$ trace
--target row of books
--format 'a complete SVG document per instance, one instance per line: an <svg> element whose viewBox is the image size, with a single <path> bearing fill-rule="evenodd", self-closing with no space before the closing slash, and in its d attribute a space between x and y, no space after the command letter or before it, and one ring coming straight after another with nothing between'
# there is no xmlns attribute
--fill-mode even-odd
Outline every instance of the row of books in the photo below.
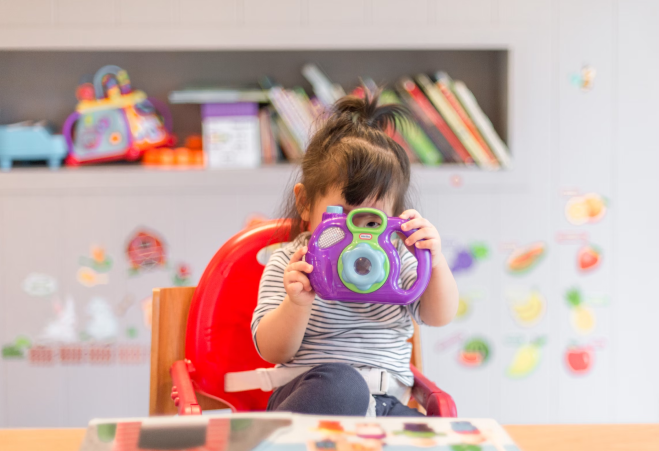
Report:
<svg viewBox="0 0 659 451"><path fill-rule="evenodd" d="M488 170L495 170L509 167L511 163L510 153L471 92L463 82L453 80L444 72L438 72L432 77L422 73L413 78L405 76L396 83L394 89L385 90L381 96L381 103L400 103L406 106L411 113L413 120L399 124L396 130L389 130L390 135L406 150L412 162L419 162L425 165L437 165L445 163L472 165ZM271 105L262 110L261 123L263 150L263 163L268 164L276 162L277 143L288 160L296 161L302 158L310 135L313 131L316 117L346 92L330 82L317 67L309 65L302 70L311 83L315 96L310 98L301 88L287 89L280 86L269 87L268 94ZM371 89L377 88L371 79L365 79L364 84ZM361 94L359 88L352 93Z"/></svg>
<svg viewBox="0 0 659 451"><path fill-rule="evenodd" d="M455 164L480 167L485 170L495 170L511 167L510 152L464 82L452 80L446 72L437 72L431 76L424 74L402 78L389 89L384 90L380 98L381 103L400 103L410 111L412 120L400 123L396 128L387 131L406 151L412 162L432 166L443 164ZM283 160L298 162L302 159L309 140L319 122L319 116L337 100L346 94L341 86L333 82L314 64L306 64L301 71L313 88L311 97L302 87L286 88L265 77L258 88L238 90L233 89L187 90L174 92L170 96L171 103L227 103L244 102L259 103L258 118L254 119L254 136L258 133L260 148L253 151L260 153L261 164L275 164ZM220 161L228 161L232 150L226 147L233 141L245 143L245 139L230 139L213 135L207 139L204 131L204 150L213 152L212 146L219 146L224 156ZM371 79L362 79L363 85L370 89L378 88ZM363 96L361 85L351 93ZM238 154L246 151L243 147Z"/></svg>

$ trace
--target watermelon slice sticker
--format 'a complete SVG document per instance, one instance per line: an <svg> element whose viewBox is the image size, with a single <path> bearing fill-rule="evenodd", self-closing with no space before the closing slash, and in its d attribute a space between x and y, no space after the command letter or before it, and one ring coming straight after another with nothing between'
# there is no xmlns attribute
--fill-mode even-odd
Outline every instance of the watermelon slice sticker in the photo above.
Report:
<svg viewBox="0 0 659 451"><path fill-rule="evenodd" d="M479 367L486 363L489 359L491 354L489 344L483 338L475 337L466 340L462 348L458 353L458 362L464 366L472 368Z"/></svg>
<svg viewBox="0 0 659 451"><path fill-rule="evenodd" d="M534 268L542 260L546 253L546 244L543 242L536 242L526 246L525 246L514 251L512 253L508 258L506 262L506 266L509 272L513 274L525 274Z"/></svg>

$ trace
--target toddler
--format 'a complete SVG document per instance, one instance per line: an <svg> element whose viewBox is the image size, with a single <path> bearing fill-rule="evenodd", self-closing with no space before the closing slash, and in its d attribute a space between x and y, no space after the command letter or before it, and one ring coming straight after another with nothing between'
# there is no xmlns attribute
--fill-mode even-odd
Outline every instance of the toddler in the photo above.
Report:
<svg viewBox="0 0 659 451"><path fill-rule="evenodd" d="M302 163L300 182L295 185L288 204L287 216L292 219L292 241L273 253L265 268L260 284L258 304L254 312L251 325L254 342L259 353L266 361L277 364L273 379L277 388L269 400L268 410L327 415L412 416L422 414L406 406L414 380L410 369L411 345L408 341L414 330L412 319L421 325L438 326L448 324L456 313L458 301L457 285L441 250L441 240L437 229L416 211L407 207L407 193L410 180L410 164L404 149L383 131L404 119L404 110L396 105L378 105L378 94L367 91L365 97L347 96L339 100L331 113L312 137ZM309 238L320 222L327 206L342 206L345 213L363 206L378 209L389 215L411 220L403 225L404 230L419 229L407 238L401 235L395 242L401 261L400 285L406 290L415 283L417 262L410 252L414 247L430 250L432 257L432 270L429 285L421 297L407 306L329 301L323 300L314 293L307 275L315 269L304 260ZM357 227L378 227L381 219L375 215L356 215L354 221Z"/></svg>

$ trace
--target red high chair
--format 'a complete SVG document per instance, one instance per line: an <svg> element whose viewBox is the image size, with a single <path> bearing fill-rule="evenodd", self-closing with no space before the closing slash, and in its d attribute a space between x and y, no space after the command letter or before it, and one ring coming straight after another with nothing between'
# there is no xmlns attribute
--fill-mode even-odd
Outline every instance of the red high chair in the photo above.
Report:
<svg viewBox="0 0 659 451"><path fill-rule="evenodd" d="M181 416L201 414L201 409L230 407L234 411L265 411L270 392L259 390L236 392L225 392L225 374L275 366L261 359L254 346L250 326L253 311L257 302L259 281L264 268L263 248L287 241L290 233L290 222L268 221L239 232L218 250L207 267L196 288L167 288L154 290L152 317L151 383L150 415L178 412ZM414 374L413 398L424 408L428 415L453 417L457 415L455 404L450 395L440 389L420 372L420 346L418 329L415 324L411 368Z"/></svg>

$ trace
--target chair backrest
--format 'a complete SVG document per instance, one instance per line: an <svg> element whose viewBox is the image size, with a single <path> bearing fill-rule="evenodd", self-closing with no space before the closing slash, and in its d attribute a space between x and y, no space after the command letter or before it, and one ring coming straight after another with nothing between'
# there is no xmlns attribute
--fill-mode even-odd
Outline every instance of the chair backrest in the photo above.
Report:
<svg viewBox="0 0 659 451"><path fill-rule="evenodd" d="M289 240L291 222L276 220L264 222L240 232L223 245L210 262L200 280L193 297L187 321L185 356L196 370L190 374L195 390L207 396L224 401L237 411L265 410L270 393L259 390L228 393L224 391L224 377L226 373L251 370L273 366L258 355L254 346L250 327L252 315L257 303L259 282L264 268L265 259L258 260L257 255L264 248Z"/></svg>

